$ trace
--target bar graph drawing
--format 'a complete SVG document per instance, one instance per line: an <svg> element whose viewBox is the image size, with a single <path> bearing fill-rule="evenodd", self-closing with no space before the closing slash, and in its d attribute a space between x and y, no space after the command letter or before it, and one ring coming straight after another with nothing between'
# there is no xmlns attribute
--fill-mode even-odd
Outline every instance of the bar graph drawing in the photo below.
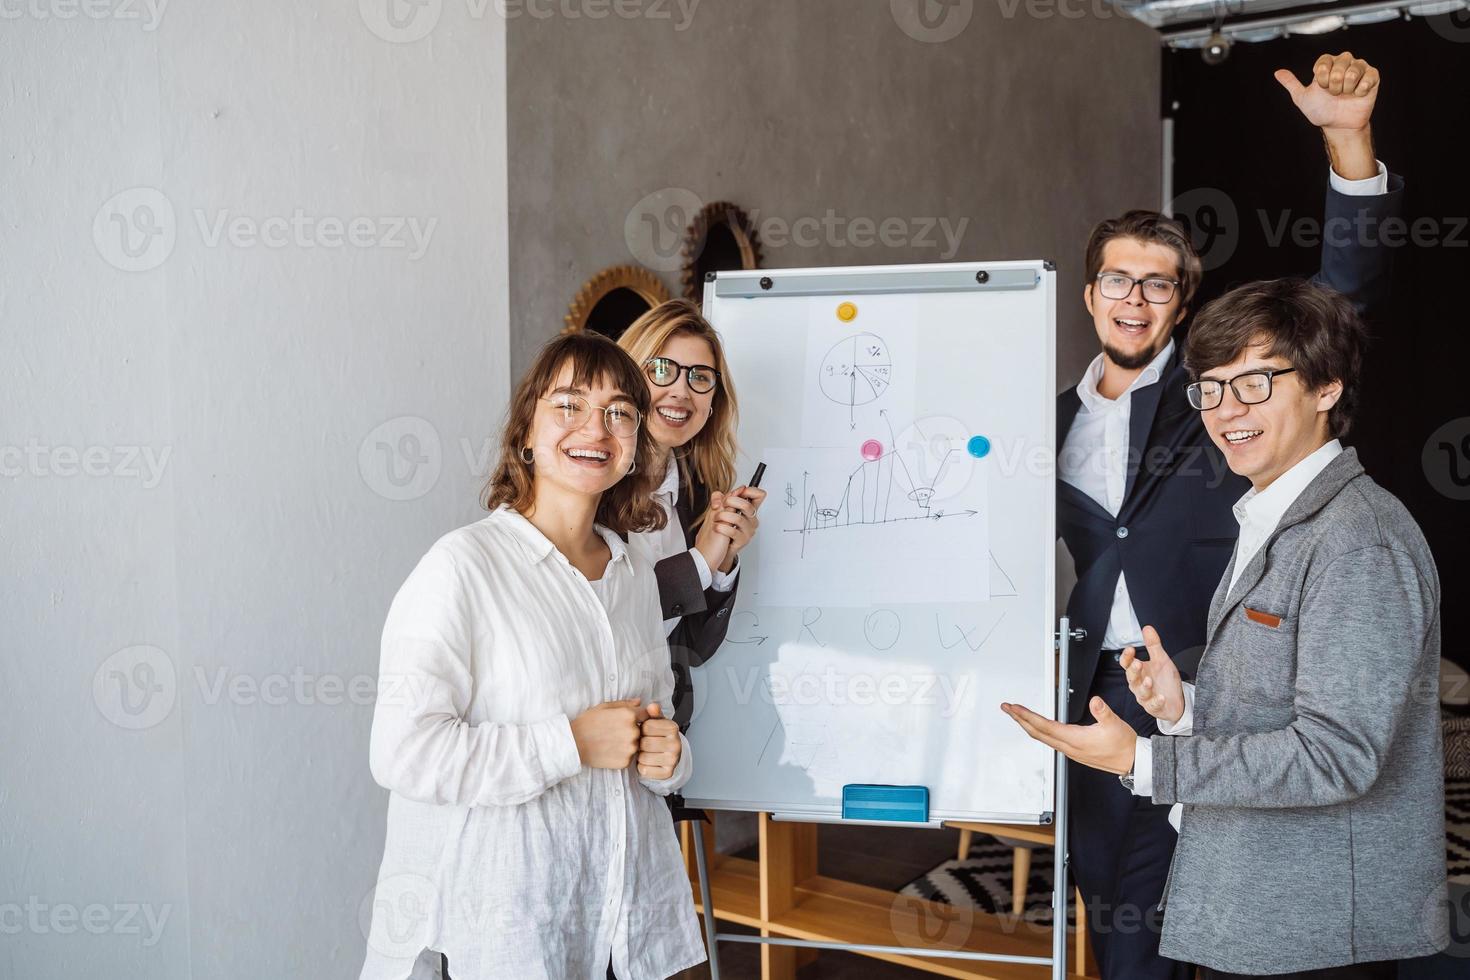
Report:
<svg viewBox="0 0 1470 980"><path fill-rule="evenodd" d="M946 457L931 481L916 480L899 451L889 451L876 460L865 461L851 471L842 485L829 495L819 495L811 473L803 470L799 495L794 486L788 485L784 501L792 511L801 506L800 522L783 529L786 533L802 534L801 556L805 557L806 536L820 531L918 521L935 521L979 516L978 509L934 507L934 486L940 483L950 459Z"/></svg>

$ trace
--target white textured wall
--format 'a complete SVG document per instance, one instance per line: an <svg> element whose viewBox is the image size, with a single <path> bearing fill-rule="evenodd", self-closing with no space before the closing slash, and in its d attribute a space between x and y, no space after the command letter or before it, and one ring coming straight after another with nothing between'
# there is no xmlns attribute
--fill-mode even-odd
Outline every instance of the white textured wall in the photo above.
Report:
<svg viewBox="0 0 1470 980"><path fill-rule="evenodd" d="M379 632L390 596L433 538L477 516L475 458L498 423L508 392L504 22L481 4L397 4L390 22L387 0L204 2L26 0L0 6L0 545L0 978L353 978L362 960L359 910L380 859L386 794L372 783L365 759Z"/></svg>

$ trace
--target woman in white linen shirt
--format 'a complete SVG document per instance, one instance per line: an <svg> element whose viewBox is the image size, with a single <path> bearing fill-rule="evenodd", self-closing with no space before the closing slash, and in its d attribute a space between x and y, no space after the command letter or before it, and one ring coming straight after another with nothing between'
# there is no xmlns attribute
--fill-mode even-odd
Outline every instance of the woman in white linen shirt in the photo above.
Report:
<svg viewBox="0 0 1470 980"><path fill-rule="evenodd" d="M650 401L638 367L612 343L589 333L561 336L545 347L514 392L486 499L490 516L441 538L415 568L393 601L382 637L379 695L371 735L371 770L390 795L385 849L373 903L363 980L433 977L452 971L455 980L654 980L693 966L705 959L688 882L662 797L684 785L692 771L687 742L663 712L674 687L652 568L630 553L620 535L657 527L665 519L648 494L652 444L641 423Z"/></svg>
<svg viewBox="0 0 1470 980"><path fill-rule="evenodd" d="M618 340L643 370L652 399L646 427L654 445L653 477L662 479L652 493L669 521L664 527L634 535L629 543L654 563L675 675L674 718L686 728L694 705L688 670L709 661L724 641L735 599L738 554L751 541L759 522L756 514L767 493L757 488L734 487L735 466L738 405L719 336L694 302L679 298L661 303L636 320Z"/></svg>

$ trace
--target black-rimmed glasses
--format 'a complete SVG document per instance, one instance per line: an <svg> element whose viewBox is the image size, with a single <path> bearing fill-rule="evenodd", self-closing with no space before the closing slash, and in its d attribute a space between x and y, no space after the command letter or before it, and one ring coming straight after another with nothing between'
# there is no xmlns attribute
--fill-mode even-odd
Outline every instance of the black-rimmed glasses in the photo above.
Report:
<svg viewBox="0 0 1470 980"><path fill-rule="evenodd" d="M721 373L709 365L695 365L685 366L667 357L653 357L644 362L644 370L651 383L660 387L672 386L678 379L681 373L686 375L689 389L697 393L708 393L716 387Z"/></svg>
<svg viewBox="0 0 1470 980"><path fill-rule="evenodd" d="M570 393L559 393L540 399L551 405L554 411L553 418L562 429L574 431L585 425L593 410L600 406L593 406L584 396ZM604 417L604 425L609 434L615 437L630 437L638 432L641 419L639 411L627 402L616 401L606 407L600 407Z"/></svg>
<svg viewBox="0 0 1470 980"><path fill-rule="evenodd" d="M1105 298L1117 300L1128 298L1136 285L1140 286L1143 299L1152 304L1163 304L1171 301L1179 284L1177 280L1155 277L1138 279L1118 273L1103 272L1095 276L1100 294Z"/></svg>
<svg viewBox="0 0 1470 980"><path fill-rule="evenodd" d="M1219 406L1223 399L1224 388L1228 384L1239 402L1246 405L1257 404L1267 401L1271 397L1274 377L1294 372L1295 368L1283 368L1257 370L1243 373L1225 381L1206 379L1189 384L1186 389L1188 400L1192 407L1201 411L1207 411Z"/></svg>

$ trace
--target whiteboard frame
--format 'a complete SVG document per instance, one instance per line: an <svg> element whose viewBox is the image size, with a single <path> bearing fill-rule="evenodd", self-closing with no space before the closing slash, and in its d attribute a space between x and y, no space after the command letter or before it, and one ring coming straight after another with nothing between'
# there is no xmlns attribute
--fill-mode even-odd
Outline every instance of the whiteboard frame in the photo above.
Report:
<svg viewBox="0 0 1470 980"><path fill-rule="evenodd" d="M899 293L986 292L1040 289L1051 290L1051 328L1046 339L1046 374L1056 383L1056 273L1053 261L1035 260L752 270L707 273L702 307L712 323L718 299L839 295L856 296ZM811 822L852 823L841 818L841 806L775 803L757 800L722 800L688 797L685 805L706 809L780 814L783 819ZM1037 543L1044 556L1046 627L1036 639L1049 651L1056 651L1056 496L1054 471L1051 491L1045 495L1044 539ZM892 826L937 827L950 820L1048 826L1056 819L1056 810L1037 813L930 811L928 823L894 822ZM1042 431L1052 460L1056 460L1056 400L1053 392L1042 400L1045 417ZM1055 656L1045 659L1045 669L1054 691L1065 684L1066 674L1058 675ZM1065 789L1058 777L1051 794L1055 808ZM1053 702L1054 719L1065 718Z"/></svg>

